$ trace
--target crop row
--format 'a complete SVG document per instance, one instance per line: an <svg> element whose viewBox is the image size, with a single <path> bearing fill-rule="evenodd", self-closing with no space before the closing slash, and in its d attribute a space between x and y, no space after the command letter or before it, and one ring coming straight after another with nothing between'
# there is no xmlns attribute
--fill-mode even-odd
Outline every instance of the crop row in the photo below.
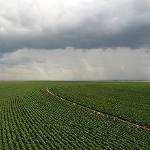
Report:
<svg viewBox="0 0 150 150"><path fill-rule="evenodd" d="M60 86L53 88L49 88L52 92L60 97L62 97L67 100L71 101L96 110L101 112L115 116L131 122L146 126L150 128L150 108L149 110L150 102L150 84L140 83L142 84L132 83L115 83L111 82L113 83L105 83L85 84L68 86L62 87L64 86Z"/></svg>
<svg viewBox="0 0 150 150"><path fill-rule="evenodd" d="M148 150L150 143L150 138L149 133L142 130L129 127L125 124L119 122L115 122L104 117L98 116L97 115L87 111L85 109L70 105L53 96L48 94L45 90L36 90L22 97L15 96L8 99L4 99L0 101L0 107L1 127L0 129L1 135L0 139L1 149L6 150L10 149L15 150L23 150L27 149L32 150L52 149L56 150L63 149L73 150L78 149L114 149L118 150L127 149L143 149Z"/></svg>

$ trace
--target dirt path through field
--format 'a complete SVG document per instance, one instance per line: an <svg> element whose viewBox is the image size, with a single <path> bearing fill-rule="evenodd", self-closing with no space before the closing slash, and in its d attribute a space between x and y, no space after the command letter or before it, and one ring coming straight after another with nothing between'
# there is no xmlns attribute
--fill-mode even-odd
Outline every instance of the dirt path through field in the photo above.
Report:
<svg viewBox="0 0 150 150"><path fill-rule="evenodd" d="M109 114L100 112L96 110L89 108L80 104L78 104L63 98L57 95L51 91L47 88L46 90L47 92L48 93L52 95L57 98L58 98L63 101L72 105L75 105L81 108L83 108L98 115L105 116L105 117L113 119L115 122L115 120L123 122L129 125L134 127L143 129L149 131L150 131L150 128L146 127L148 126L145 126L131 122L127 120L125 120L123 119Z"/></svg>

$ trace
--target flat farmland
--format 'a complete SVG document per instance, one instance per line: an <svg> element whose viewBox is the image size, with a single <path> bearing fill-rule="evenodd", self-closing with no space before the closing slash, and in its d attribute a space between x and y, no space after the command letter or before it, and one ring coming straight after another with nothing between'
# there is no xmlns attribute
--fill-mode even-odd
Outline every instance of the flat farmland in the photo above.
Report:
<svg viewBox="0 0 150 150"><path fill-rule="evenodd" d="M146 82L102 82L98 81L88 82L89 81L81 82L80 81L74 82L61 82L39 81L1 81L0 84L0 149L5 150L27 150L40 150L44 149L65 150L78 150L82 149L97 150L101 150L105 149L110 150L136 149L143 150L149 150L150 148L150 83Z"/></svg>

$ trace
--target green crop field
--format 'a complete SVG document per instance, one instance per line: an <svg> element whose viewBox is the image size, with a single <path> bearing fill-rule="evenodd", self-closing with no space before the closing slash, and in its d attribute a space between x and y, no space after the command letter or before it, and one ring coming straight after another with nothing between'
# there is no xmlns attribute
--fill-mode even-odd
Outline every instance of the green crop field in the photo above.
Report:
<svg viewBox="0 0 150 150"><path fill-rule="evenodd" d="M150 150L150 82L100 82L96 81L90 82L87 81L83 82L69 82L29 81L1 81L0 84L0 150L52 150L85 150L139 150Z"/></svg>

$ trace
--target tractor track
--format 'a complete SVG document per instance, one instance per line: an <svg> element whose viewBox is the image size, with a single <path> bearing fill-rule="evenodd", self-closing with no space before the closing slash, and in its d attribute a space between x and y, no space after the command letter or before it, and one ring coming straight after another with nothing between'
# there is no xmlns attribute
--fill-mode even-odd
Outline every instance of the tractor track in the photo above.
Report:
<svg viewBox="0 0 150 150"><path fill-rule="evenodd" d="M127 124L134 127L143 129L150 132L150 128L149 128L146 126L135 123L121 118L116 116L110 115L111 114L101 112L90 108L77 103L71 101L57 95L51 91L47 88L46 91L47 93L65 102L70 104L78 106L78 107L86 109L88 111L92 112L96 114L104 117L105 115L105 117L113 119L115 122L115 120L126 123Z"/></svg>

